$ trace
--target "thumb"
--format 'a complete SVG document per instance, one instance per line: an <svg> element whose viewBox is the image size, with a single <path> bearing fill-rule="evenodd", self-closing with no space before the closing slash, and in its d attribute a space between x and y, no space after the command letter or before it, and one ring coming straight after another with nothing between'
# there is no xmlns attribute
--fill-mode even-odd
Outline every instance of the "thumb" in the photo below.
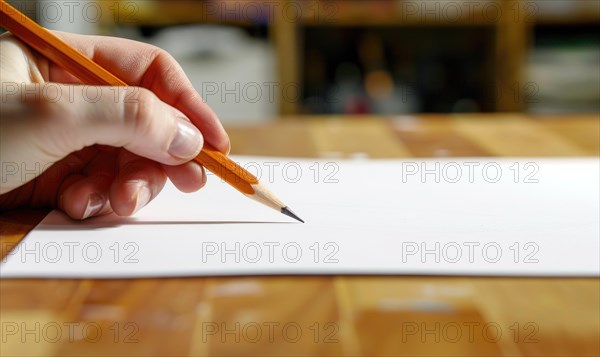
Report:
<svg viewBox="0 0 600 357"><path fill-rule="evenodd" d="M59 96L59 100L45 100L48 121L46 138L53 141L46 144L54 148L59 155L67 155L88 146L98 144L124 148L137 155L168 165L178 165L193 159L203 147L203 136L184 114L163 102L149 90L137 87L70 86L47 83L42 91L46 93L46 97Z"/></svg>

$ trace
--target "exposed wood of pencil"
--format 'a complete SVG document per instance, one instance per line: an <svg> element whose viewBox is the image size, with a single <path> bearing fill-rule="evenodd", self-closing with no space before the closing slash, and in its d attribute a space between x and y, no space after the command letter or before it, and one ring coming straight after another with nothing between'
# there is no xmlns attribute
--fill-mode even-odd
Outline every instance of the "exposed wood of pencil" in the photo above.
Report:
<svg viewBox="0 0 600 357"><path fill-rule="evenodd" d="M265 187L261 185L256 177L246 170L209 145L205 145L205 147L195 160L214 173L223 180L247 196L278 211L282 211L286 206Z"/></svg>
<svg viewBox="0 0 600 357"><path fill-rule="evenodd" d="M0 26L4 28L52 61L70 72L84 82L88 84L118 86L128 86L126 83L93 61L4 1L0 0ZM257 181L258 179L226 156L206 143L202 150L195 160L229 184L247 196L254 199L287 215L286 206Z"/></svg>

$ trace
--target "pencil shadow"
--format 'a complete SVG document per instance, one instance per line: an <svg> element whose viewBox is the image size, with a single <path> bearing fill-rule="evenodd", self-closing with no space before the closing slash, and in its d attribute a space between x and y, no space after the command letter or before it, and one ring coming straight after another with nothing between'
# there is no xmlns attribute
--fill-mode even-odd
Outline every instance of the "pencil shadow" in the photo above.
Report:
<svg viewBox="0 0 600 357"><path fill-rule="evenodd" d="M200 226L205 225L230 225L253 224L293 224L296 222L266 221L137 221L137 220L125 218L121 220L114 220L102 222L95 221L93 220L80 222L76 221L55 223L45 223L37 227L36 230L41 231L86 231L91 230L113 228L130 225L174 225L196 225Z"/></svg>

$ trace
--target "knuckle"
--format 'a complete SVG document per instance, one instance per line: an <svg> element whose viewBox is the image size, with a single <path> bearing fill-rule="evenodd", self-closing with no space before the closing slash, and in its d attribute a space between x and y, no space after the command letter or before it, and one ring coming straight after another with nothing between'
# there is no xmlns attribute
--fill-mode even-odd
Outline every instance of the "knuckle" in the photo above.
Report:
<svg viewBox="0 0 600 357"><path fill-rule="evenodd" d="M174 57L170 53L163 49L157 47L153 49L151 58L153 58L151 66L155 66L162 74L164 76L168 78L172 81L182 81L183 78L187 79L180 65Z"/></svg>
<svg viewBox="0 0 600 357"><path fill-rule="evenodd" d="M153 58L155 62L156 61L169 63L172 62L176 62L175 58L167 51L159 47L153 47L152 50L152 54L151 58Z"/></svg>
<svg viewBox="0 0 600 357"><path fill-rule="evenodd" d="M152 129L152 114L157 108L157 98L152 92L144 88L138 87L129 87L125 92L125 97L122 102L124 107L123 114L124 125L137 133L146 134Z"/></svg>
<svg viewBox="0 0 600 357"><path fill-rule="evenodd" d="M170 70L174 67L176 67L177 61L170 53L163 49L158 47L152 46L149 50L149 55L146 57L150 59L149 67L154 67L159 68L162 73L165 69Z"/></svg>
<svg viewBox="0 0 600 357"><path fill-rule="evenodd" d="M158 58L164 59L168 61L174 61L174 57L167 51L161 48L157 47L155 47L154 51L157 59Z"/></svg>

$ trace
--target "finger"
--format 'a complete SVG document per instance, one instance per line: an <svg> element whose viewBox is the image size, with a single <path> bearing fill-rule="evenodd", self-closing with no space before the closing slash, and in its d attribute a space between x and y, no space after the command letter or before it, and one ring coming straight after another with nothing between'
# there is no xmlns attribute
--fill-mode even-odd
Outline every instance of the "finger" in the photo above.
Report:
<svg viewBox="0 0 600 357"><path fill-rule="evenodd" d="M74 219L83 219L110 212L109 195L110 191L110 187L115 175L115 161L113 156L100 152L83 170L83 175L78 179L69 184L64 190L61 196L60 203L61 209Z"/></svg>
<svg viewBox="0 0 600 357"><path fill-rule="evenodd" d="M108 176L97 175L92 177L88 177L82 176L65 189L61 197L59 205L62 210L74 219L81 220L110 212L110 206L108 197L112 180Z"/></svg>
<svg viewBox="0 0 600 357"><path fill-rule="evenodd" d="M40 118L32 126L15 128L15 132L23 131L23 135L34 136L36 152L30 153L33 147L23 147L23 151L36 158L52 152L57 160L70 153L92 145L98 144L124 148L140 156L169 165L178 165L193 159L200 151L203 145L203 138L198 129L178 110L164 103L148 90L137 87L119 88L111 87L69 86L51 83L32 87L30 91L39 93L38 97L30 96L30 102L39 108Z"/></svg>
<svg viewBox="0 0 600 357"><path fill-rule="evenodd" d="M131 216L149 203L162 189L166 181L167 177L160 164L144 158L138 157L134 154L123 151L119 154L118 163L118 168L119 172L112 184L110 190L110 201L113 211L120 216Z"/></svg>
<svg viewBox="0 0 600 357"><path fill-rule="evenodd" d="M227 152L230 146L228 137L217 116L196 91L180 66L173 57L163 50L151 45L125 39L97 36L85 36L58 32L54 33L103 67L110 71L130 85L143 87L152 91L164 102L179 109L198 127L205 137L206 141L222 152ZM56 70L53 65L49 75L52 81L72 80L64 71Z"/></svg>
<svg viewBox="0 0 600 357"><path fill-rule="evenodd" d="M191 161L187 163L179 166L173 166L163 165L163 169L173 184L182 192L189 193L197 191L205 185L206 181L206 175L203 167L194 161Z"/></svg>
<svg viewBox="0 0 600 357"><path fill-rule="evenodd" d="M57 207L68 215L74 219L80 219L80 217L75 217L71 214L77 215L77 212L75 212L71 209L73 204L68 202L74 198L74 196L70 194L67 194L71 188L77 183L85 179L85 176L80 173L76 173L66 177L63 182L59 190L58 194L58 198ZM68 205L69 209L66 209Z"/></svg>

